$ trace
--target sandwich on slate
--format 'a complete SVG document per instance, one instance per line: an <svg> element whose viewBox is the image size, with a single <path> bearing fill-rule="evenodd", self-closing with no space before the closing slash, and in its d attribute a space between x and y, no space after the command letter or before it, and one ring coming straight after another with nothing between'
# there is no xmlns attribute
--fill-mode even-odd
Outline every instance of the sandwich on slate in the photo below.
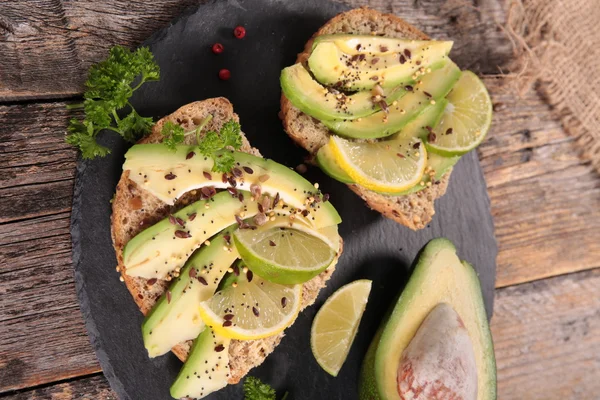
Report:
<svg viewBox="0 0 600 400"><path fill-rule="evenodd" d="M327 22L307 43L303 52L298 55L295 65L285 68L281 75L281 119L288 135L311 154L321 169L335 179L345 183L373 209L412 229L422 229L430 222L434 213L434 201L445 194L452 168L462 155L475 148L483 139L490 125L492 111L490 98L482 82L471 71L462 71L448 58L453 42L430 40L425 34L396 16L362 8L342 13Z"/></svg>
<svg viewBox="0 0 600 400"><path fill-rule="evenodd" d="M146 316L142 329L143 340L150 357L157 357L171 350L185 363L171 390L172 397L201 398L229 384L237 383L252 368L262 363L279 343L285 328L292 324L300 311L313 303L333 271L343 246L336 227L342 221L326 195L288 167L262 158L240 131L238 118L227 98L215 98L186 105L157 123L151 133L128 151L113 203L112 236L122 278L140 309Z"/></svg>

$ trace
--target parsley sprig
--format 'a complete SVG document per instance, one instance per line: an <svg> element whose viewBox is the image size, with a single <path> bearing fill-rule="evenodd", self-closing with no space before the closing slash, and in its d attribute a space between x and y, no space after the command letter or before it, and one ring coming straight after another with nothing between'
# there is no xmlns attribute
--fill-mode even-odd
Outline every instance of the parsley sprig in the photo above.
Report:
<svg viewBox="0 0 600 400"><path fill-rule="evenodd" d="M85 116L83 120L72 119L68 127L67 142L79 148L83 158L89 159L110 154L110 149L97 143L97 137L100 131L109 130L119 133L125 140L133 142L142 135L149 132L153 124L152 118L140 116L133 107L129 101L134 91L146 82L158 80L160 75L158 67L150 50L146 47L141 47L133 52L121 46L116 46L111 49L107 59L91 67L85 84L86 88L83 103L68 106L68 108L84 108ZM130 110L128 114L120 118L118 112L124 109Z"/></svg>
<svg viewBox="0 0 600 400"><path fill-rule="evenodd" d="M222 127L218 133L215 131L207 131L203 138L199 135L203 128L210 121L211 115L203 120L201 124L194 130L189 132L185 132L184 128L176 124L169 121L164 124L161 130L161 134L165 137L163 141L170 149L175 150L177 145L183 142L186 136L193 133L196 133L198 151L203 155L211 158L215 161L212 170L216 172L230 172L234 165L234 156L230 149L239 150L242 144L241 129L240 124L232 119L226 122Z"/></svg>
<svg viewBox="0 0 600 400"><path fill-rule="evenodd" d="M263 383L260 379L250 376L245 379L243 387L244 391L244 400L276 400L276 392L270 385ZM288 393L286 392L281 400L286 400Z"/></svg>

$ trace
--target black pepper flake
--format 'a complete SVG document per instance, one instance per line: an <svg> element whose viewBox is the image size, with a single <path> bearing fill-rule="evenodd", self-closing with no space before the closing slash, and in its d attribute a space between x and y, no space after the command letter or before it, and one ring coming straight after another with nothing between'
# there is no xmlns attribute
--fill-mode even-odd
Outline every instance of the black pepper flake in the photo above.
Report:
<svg viewBox="0 0 600 400"><path fill-rule="evenodd" d="M253 314L257 317L259 317L260 314L258 309L255 307L252 308Z"/></svg>
<svg viewBox="0 0 600 400"><path fill-rule="evenodd" d="M422 143L419 142L415 142L417 143L414 143L412 147L414 148L412 149L418 149L420 148L420 144Z"/></svg>
<svg viewBox="0 0 600 400"><path fill-rule="evenodd" d="M404 87L406 91L412 92L413 90L413 86L409 85L407 85Z"/></svg>
<svg viewBox="0 0 600 400"><path fill-rule="evenodd" d="M411 58L411 51L409 49L405 49L404 52L404 56L405 54L406 58L410 60Z"/></svg>
<svg viewBox="0 0 600 400"><path fill-rule="evenodd" d="M188 154L187 152L186 159L187 160L188 160L195 156L195 152L191 151Z"/></svg>
<svg viewBox="0 0 600 400"><path fill-rule="evenodd" d="M169 173L164 176L164 178L167 180L172 180L176 178L177 177L176 175L172 173Z"/></svg>
<svg viewBox="0 0 600 400"><path fill-rule="evenodd" d="M154 285L157 281L157 278L152 278L148 280L147 283L150 286Z"/></svg>
<svg viewBox="0 0 600 400"><path fill-rule="evenodd" d="M433 143L436 141L436 134L432 132L430 132L427 137L428 141L428 142Z"/></svg>
<svg viewBox="0 0 600 400"><path fill-rule="evenodd" d="M404 55L400 55L399 58L399 60L400 64L404 64L407 61Z"/></svg>
<svg viewBox="0 0 600 400"><path fill-rule="evenodd" d="M229 327L233 325L233 322L229 320L225 320L222 325L224 327Z"/></svg>
<svg viewBox="0 0 600 400"><path fill-rule="evenodd" d="M167 303L170 304L171 298L172 295L170 290L169 289L166 293Z"/></svg>
<svg viewBox="0 0 600 400"><path fill-rule="evenodd" d="M204 171L203 174L204 177L209 180L212 180L212 175L208 172Z"/></svg>
<svg viewBox="0 0 600 400"><path fill-rule="evenodd" d="M196 218L197 214L198 213L193 213L189 215L188 218L189 221L193 221Z"/></svg>
<svg viewBox="0 0 600 400"><path fill-rule="evenodd" d="M188 232L181 230L176 230L175 232L175 236L178 238L190 238L191 236Z"/></svg>
<svg viewBox="0 0 600 400"><path fill-rule="evenodd" d="M274 241L270 240L269 241L269 245L273 247L277 245L276 244Z"/></svg>
<svg viewBox="0 0 600 400"><path fill-rule="evenodd" d="M206 280L201 276L197 278L199 279L198 280L202 285L207 286L208 284Z"/></svg>
<svg viewBox="0 0 600 400"><path fill-rule="evenodd" d="M246 275L247 277L247 281L250 282L252 281L253 277L253 272L250 270L248 270Z"/></svg>
<svg viewBox="0 0 600 400"><path fill-rule="evenodd" d="M253 169L247 166L244 166L243 169L246 173L251 174L253 174L254 170L253 172Z"/></svg>
<svg viewBox="0 0 600 400"><path fill-rule="evenodd" d="M281 300L281 304L282 308L285 308L287 304L287 299L286 297L282 297Z"/></svg>
<svg viewBox="0 0 600 400"><path fill-rule="evenodd" d="M218 345L214 348L215 352L221 352L225 349L223 345L221 344Z"/></svg>
<svg viewBox="0 0 600 400"><path fill-rule="evenodd" d="M453 132L453 128L448 128L445 133L447 135L451 135Z"/></svg>

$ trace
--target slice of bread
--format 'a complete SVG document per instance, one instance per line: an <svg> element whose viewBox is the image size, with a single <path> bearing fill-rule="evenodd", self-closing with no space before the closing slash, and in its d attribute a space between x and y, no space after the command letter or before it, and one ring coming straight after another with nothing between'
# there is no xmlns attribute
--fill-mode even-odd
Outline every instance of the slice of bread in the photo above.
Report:
<svg viewBox="0 0 600 400"><path fill-rule="evenodd" d="M403 38L419 40L429 40L428 36L400 18L390 14L384 14L368 8L359 8L342 13L333 18L320 28L306 44L303 52L298 55L296 62L306 63L311 51L314 38L320 35L340 33L348 34L379 35L394 38ZM379 194L356 184L349 184L350 189L364 199L369 207L398 222L414 230L424 228L431 220L435 213L434 206L434 200L442 196L446 190L451 170L443 176L438 185L434 185L419 192L404 196L391 196ZM281 99L281 117L285 131L298 144L314 155L329 140L330 132L326 126L316 119L305 114L298 109L282 94Z"/></svg>
<svg viewBox="0 0 600 400"><path fill-rule="evenodd" d="M150 286L146 279L128 276L125 272L122 254L125 244L145 228L157 222L176 210L199 199L200 193L189 192L182 196L174 206L167 205L129 179L129 171L124 171L117 186L112 206L113 210L111 219L112 237L118 263L117 268L136 303L144 315L148 313L168 286L169 282L160 280ZM157 122L150 135L142 139L139 143L158 143L162 141L161 129L165 122L170 121L182 126L187 132L197 127L206 116L212 115L214 119L205 127L204 132L211 130L219 131L223 124L231 119L239 121L238 115L234 113L232 104L226 98L213 98L188 104ZM247 374L250 369L262 363L267 355L271 353L283 337L283 333L259 340L244 341L232 340L229 351L231 373L229 383L236 383ZM337 257L330 267L319 275L304 284L302 296L302 309L313 304L319 292L325 285L335 268ZM184 362L189 352L192 341L179 344L171 350ZM259 150L251 147L244 134L241 151L260 156ZM192 144L195 140L195 136L191 135L185 138L185 144Z"/></svg>

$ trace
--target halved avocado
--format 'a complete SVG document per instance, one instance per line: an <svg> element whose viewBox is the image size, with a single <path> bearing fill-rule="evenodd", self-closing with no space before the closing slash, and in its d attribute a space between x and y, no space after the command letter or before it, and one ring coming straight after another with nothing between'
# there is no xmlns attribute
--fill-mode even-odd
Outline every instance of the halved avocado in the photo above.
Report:
<svg viewBox="0 0 600 400"><path fill-rule="evenodd" d="M384 88L413 83L427 68L447 59L453 43L448 41L429 41L413 51L408 51L404 55L404 49L397 52L387 52L383 54L364 53L358 54L347 54L338 47L335 42L322 41L315 46L308 60L308 66L319 83L326 85L333 85L349 91L368 90L378 85ZM375 44L379 37L375 37L372 40Z"/></svg>
<svg viewBox="0 0 600 400"><path fill-rule="evenodd" d="M212 172L214 162L211 158L202 156L195 146L178 145L173 152L163 144L138 144L129 149L125 156L126 160L123 166L124 171L129 170L129 178L167 204L174 204L175 200L188 191L205 187L224 188L231 186L231 181L235 180L236 189L249 191L252 184L259 184L263 192L269 194L274 198L277 194L288 206L302 210L306 209L309 214L309 219L315 228L319 229L328 226L339 224L342 220L330 202L306 205L306 199L315 195L316 189L311 183L290 168L270 160L240 152L233 152L237 174L229 179L223 179L223 174Z"/></svg>
<svg viewBox="0 0 600 400"><path fill-rule="evenodd" d="M171 396L176 399L187 398L201 399L213 392L221 389L227 385L230 374L229 363L229 347L231 339L220 336L207 326L194 342L187 359L170 389Z"/></svg>
<svg viewBox="0 0 600 400"><path fill-rule="evenodd" d="M189 258L179 276L170 286L168 290L158 301L146 317L142 325L142 334L145 348L151 358L165 354L174 346L179 343L196 338L205 327L199 313L198 304L212 297L231 264L239 257L239 253L231 241L231 235L234 229L230 227L217 235ZM223 251L224 245L229 251Z"/></svg>
<svg viewBox="0 0 600 400"><path fill-rule="evenodd" d="M424 248L409 281L388 318L380 328L372 342L363 363L359 385L359 396L361 400L400 400L397 381L399 364L402 356L424 320L436 306L442 303L448 303L462 320L472 343L474 352L477 372L478 400L496 400L496 366L492 339L485 311L481 289L478 277L471 265L457 257L455 246L448 239L440 238L430 241Z"/></svg>
<svg viewBox="0 0 600 400"><path fill-rule="evenodd" d="M292 103L296 107L305 113L320 120L347 119L354 119L370 115L381 109L380 101L384 101L388 105L405 94L406 90L399 86L383 89L383 95L379 95L382 100L374 101L374 94L369 91L364 91L351 94L346 94L333 88L326 88L313 79L310 74L302 64L296 64L284 69L281 74L280 81L283 93Z"/></svg>
<svg viewBox="0 0 600 400"><path fill-rule="evenodd" d="M440 100L448 94L460 76L460 69L448 59L441 68L425 75L421 78L422 83L405 87L409 92L391 105L388 109L388 112L380 111L363 118L352 120L346 120L322 121L326 126L334 132L344 137L363 139L373 139L389 136L397 132L423 112L427 106Z"/></svg>

